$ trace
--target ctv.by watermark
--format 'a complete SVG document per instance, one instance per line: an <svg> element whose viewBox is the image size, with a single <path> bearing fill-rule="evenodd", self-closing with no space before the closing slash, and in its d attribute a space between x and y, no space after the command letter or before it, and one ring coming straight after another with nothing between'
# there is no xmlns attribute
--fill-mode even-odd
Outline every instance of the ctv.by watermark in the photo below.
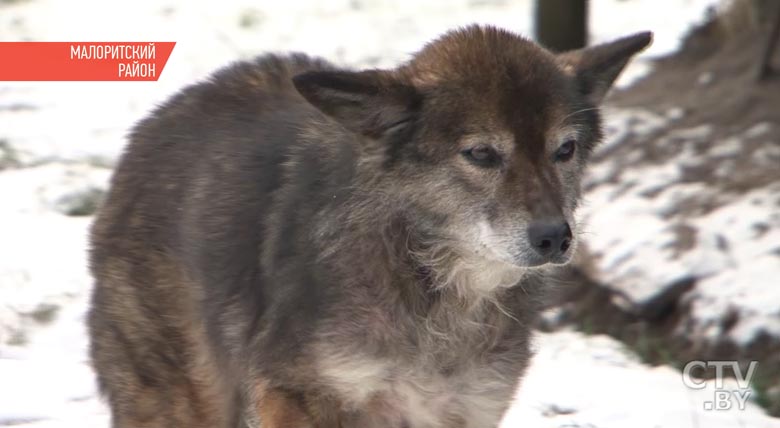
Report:
<svg viewBox="0 0 780 428"><path fill-rule="evenodd" d="M750 361L745 371L743 371L744 365L740 365L737 361L701 361L697 360L688 362L684 367L682 373L682 380L687 387L698 390L705 389L708 383L714 383L714 395L713 400L703 402L704 410L731 410L735 403L739 410L744 410L747 402L752 392L750 386L758 361ZM725 369L729 369L737 384L737 388L726 388L724 380L727 376ZM707 379L705 374L714 370L714 377ZM695 376L692 372L695 372L701 376Z"/></svg>

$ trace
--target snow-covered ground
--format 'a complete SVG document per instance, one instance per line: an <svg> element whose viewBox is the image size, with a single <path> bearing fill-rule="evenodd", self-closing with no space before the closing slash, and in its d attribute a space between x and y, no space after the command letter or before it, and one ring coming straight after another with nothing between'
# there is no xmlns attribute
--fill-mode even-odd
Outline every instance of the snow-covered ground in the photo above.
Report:
<svg viewBox="0 0 780 428"><path fill-rule="evenodd" d="M704 167L715 179L734 176L738 156L747 157L754 167L780 166L780 142L768 136L770 130L779 124L762 122L729 137L712 138L712 126L703 125L664 132L650 141L642 139L669 126L679 112L662 115L629 109L607 111L607 128L611 135L601 151L631 139L638 143L631 152L621 152L621 162L613 155L591 166L585 207L581 212L588 233L587 243L599 271L599 280L616 290L623 297L617 302L631 312L650 311L662 294L676 295L692 307L679 324L681 330L676 334L712 343L727 338L734 343L746 345L763 335L780 338L780 288L778 282L780 267L780 182L741 191L725 191L715 183L682 178L686 169ZM674 146L675 155L670 161L642 161L650 144L657 147ZM694 149L696 144L706 144L709 148L703 153ZM724 318L737 317L724 332ZM696 283L691 291L684 289L692 282Z"/></svg>
<svg viewBox="0 0 780 428"><path fill-rule="evenodd" d="M767 428L780 426L780 420L769 418L752 401L742 410L737 409L736 399L732 399L733 410L704 410L715 398L716 382L706 382L701 390L687 387L679 371L665 366L649 367L643 364L620 343L606 336L585 336L579 333L562 331L550 334L540 334L537 338L537 353L517 397L517 403L506 416L502 428L530 427L543 428L696 428L736 427ZM741 387L733 380L727 380L719 391L741 391Z"/></svg>
<svg viewBox="0 0 780 428"><path fill-rule="evenodd" d="M387 66L401 61L425 42L449 28L474 22L489 23L531 35L531 0L370 1L356 0L279 2L258 0L208 2L177 0L140 0L118 3L95 0L29 0L0 3L0 40L103 41L174 41L178 42L159 82L0 83L0 169L0 195L0 423L24 427L108 427L107 411L98 399L86 356L87 341L82 327L91 282L86 271L86 233L91 217L71 216L107 187L107 180L128 128L153 106L184 85L233 60L268 51L300 50L352 66ZM571 331L539 335L538 355L504 427L775 427L780 425L749 401L747 410L704 411L702 402L713 398L713 389L695 390L685 387L679 372L667 367L653 368L640 363L621 344L604 337L588 337ZM675 50L682 32L700 17L713 0L670 1L638 0L592 0L592 40L600 41L646 29L655 31L655 43L643 58ZM709 230L729 228L735 239L748 231L750 221L724 209L697 220ZM777 275L778 269L748 262L753 252L721 262L734 264L733 276L747 274L737 269L757 269L749 275ZM617 262L604 259L602 267L618 281L631 276ZM645 127L662 126L665 119L649 115L647 121L623 120L617 111L617 129L630 122ZM610 205L609 188L590 195L590 208ZM700 289L723 293L721 301L733 300L721 283L729 281L727 275ZM663 239L664 226L646 219L647 240ZM612 218L633 216L632 206L613 205ZM642 60L627 75L624 84L648 69ZM772 203L772 195L744 195L746 207L756 196ZM684 259L670 267L681 270L696 262ZM653 171L654 177L674 177L675 171ZM761 239L778 242L774 232ZM643 180L641 186L662 185L660 181L648 183ZM610 230L592 223L591 230ZM621 136L614 134L609 141L618 142Z"/></svg>

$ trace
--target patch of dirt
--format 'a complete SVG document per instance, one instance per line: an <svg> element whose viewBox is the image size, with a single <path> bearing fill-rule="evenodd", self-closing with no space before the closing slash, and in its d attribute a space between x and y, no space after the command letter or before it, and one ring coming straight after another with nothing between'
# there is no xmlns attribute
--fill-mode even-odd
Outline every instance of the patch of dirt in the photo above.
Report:
<svg viewBox="0 0 780 428"><path fill-rule="evenodd" d="M714 154L722 161L719 165L708 164L683 168L683 182L703 182L720 187L722 191L740 193L745 190L760 187L780 180L780 72L780 52L775 52L774 59L775 74L758 83L757 75L764 42L768 35L768 28L749 28L738 34L727 31L719 20L713 20L692 31L679 53L656 61L654 73L627 89L613 93L610 102L617 107L646 109L663 116L672 110L683 112L670 126L657 130L644 141L621 145L617 150L627 153L637 149L642 150L646 159L662 162L670 160L683 150L685 141L694 141L693 150L697 155ZM711 129L704 135L686 138L685 132L705 124ZM722 147L732 143L732 148Z"/></svg>

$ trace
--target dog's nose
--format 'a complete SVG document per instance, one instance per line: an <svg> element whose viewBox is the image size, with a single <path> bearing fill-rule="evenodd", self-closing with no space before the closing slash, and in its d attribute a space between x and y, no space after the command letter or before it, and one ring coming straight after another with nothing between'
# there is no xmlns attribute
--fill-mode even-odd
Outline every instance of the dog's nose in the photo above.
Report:
<svg viewBox="0 0 780 428"><path fill-rule="evenodd" d="M572 236L571 230L567 222L562 220L554 221L538 221L531 223L527 230L530 243L533 248L541 255L548 258L552 258L566 253L571 244Z"/></svg>

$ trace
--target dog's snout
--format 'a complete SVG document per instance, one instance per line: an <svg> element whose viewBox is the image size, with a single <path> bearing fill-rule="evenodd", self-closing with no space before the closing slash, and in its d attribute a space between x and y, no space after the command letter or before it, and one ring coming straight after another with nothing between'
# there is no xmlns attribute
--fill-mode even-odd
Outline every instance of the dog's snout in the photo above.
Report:
<svg viewBox="0 0 780 428"><path fill-rule="evenodd" d="M532 223L528 228L528 236L531 246L541 255L548 258L553 258L565 254L571 245L572 237L572 233L568 223L563 220L557 220L555 221L537 221Z"/></svg>

